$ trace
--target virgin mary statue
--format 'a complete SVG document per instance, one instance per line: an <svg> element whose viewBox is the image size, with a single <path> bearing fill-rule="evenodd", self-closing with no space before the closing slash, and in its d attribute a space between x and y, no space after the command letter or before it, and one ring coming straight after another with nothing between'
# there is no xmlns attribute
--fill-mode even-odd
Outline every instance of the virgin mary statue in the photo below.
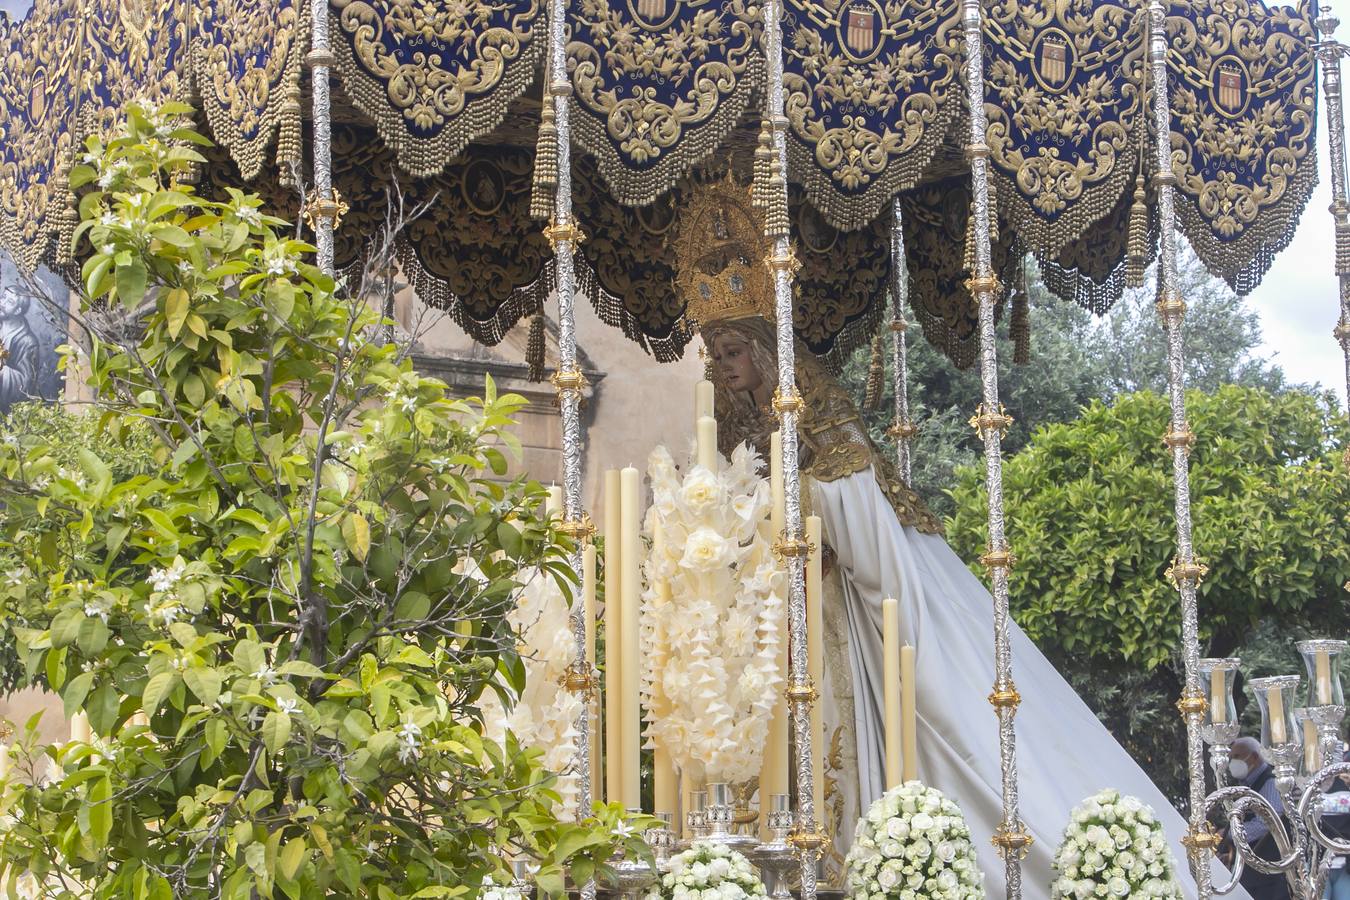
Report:
<svg viewBox="0 0 1350 900"><path fill-rule="evenodd" d="M918 778L953 798L965 813L977 846L989 897L1005 895L1003 862L989 841L1002 818L997 721L987 699L994 681L993 601L989 592L944 540L939 522L898 477L872 442L848 393L800 342L796 348L796 383L806 405L799 424L803 512L821 517L828 569L824 603L826 671L821 693L826 725L826 825L832 829L835 849L825 876L836 875L858 817L884 791L883 598L899 598L903 642L916 648ZM721 452L747 441L766 458L777 420L770 406L779 371L762 232L745 190L724 182L708 186L684 212L677 241L677 283L710 351ZM1151 806L1166 827L1186 894L1196 895L1180 842L1187 824L1048 660L1015 624L1010 625L1014 672L1023 701L1015 720L1022 819L1034 840L1024 864L1024 895L1046 899L1054 877L1050 863L1074 806L1104 788L1114 788Z"/></svg>

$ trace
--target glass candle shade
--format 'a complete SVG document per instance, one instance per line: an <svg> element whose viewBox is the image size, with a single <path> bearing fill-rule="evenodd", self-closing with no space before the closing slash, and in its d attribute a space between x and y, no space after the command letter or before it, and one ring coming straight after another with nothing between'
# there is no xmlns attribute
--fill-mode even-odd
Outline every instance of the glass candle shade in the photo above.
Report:
<svg viewBox="0 0 1350 900"><path fill-rule="evenodd" d="M1304 661L1309 681L1308 707L1344 705L1344 697L1340 679L1341 659L1347 647L1347 642L1342 640L1317 639L1298 642L1296 646Z"/></svg>
<svg viewBox="0 0 1350 900"><path fill-rule="evenodd" d="M1231 743L1238 735L1239 729L1233 693L1235 677L1240 665L1240 660L1236 658L1206 658L1199 660L1198 672L1207 701L1205 717L1201 732L1203 739L1209 743Z"/></svg>
<svg viewBox="0 0 1350 900"><path fill-rule="evenodd" d="M1257 699L1261 714L1261 743L1267 750L1301 743L1300 727L1294 717L1295 697L1301 678L1296 675L1249 679L1248 683Z"/></svg>
<svg viewBox="0 0 1350 900"><path fill-rule="evenodd" d="M1309 710L1305 708L1296 708L1293 713L1299 728L1300 735L1303 746L1302 771L1305 776L1315 775L1323 767L1321 744L1316 724Z"/></svg>

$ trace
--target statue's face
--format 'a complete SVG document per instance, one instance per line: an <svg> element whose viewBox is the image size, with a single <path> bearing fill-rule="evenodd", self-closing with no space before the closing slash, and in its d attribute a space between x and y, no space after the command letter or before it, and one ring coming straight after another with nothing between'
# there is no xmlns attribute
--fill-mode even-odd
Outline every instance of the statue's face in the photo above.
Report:
<svg viewBox="0 0 1350 900"><path fill-rule="evenodd" d="M0 318L5 318L22 316L26 311L28 299L13 276L6 276L0 275Z"/></svg>
<svg viewBox="0 0 1350 900"><path fill-rule="evenodd" d="M743 339L732 334L722 334L713 341L712 358L721 378L728 389L738 392L754 392L763 385L763 377L753 363L749 343Z"/></svg>

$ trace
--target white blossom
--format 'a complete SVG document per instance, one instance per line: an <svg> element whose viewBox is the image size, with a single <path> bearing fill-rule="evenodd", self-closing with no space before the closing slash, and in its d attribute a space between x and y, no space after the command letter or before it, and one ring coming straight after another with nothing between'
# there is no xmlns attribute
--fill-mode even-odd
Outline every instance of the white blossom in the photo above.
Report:
<svg viewBox="0 0 1350 900"><path fill-rule="evenodd" d="M1167 850L1161 825L1148 807L1135 798L1122 796L1115 790L1105 790L1087 799L1074 810L1054 862L1057 877L1051 886L1051 900L1092 900L1096 898L1143 897L1180 900L1182 894L1175 875L1176 866Z"/></svg>

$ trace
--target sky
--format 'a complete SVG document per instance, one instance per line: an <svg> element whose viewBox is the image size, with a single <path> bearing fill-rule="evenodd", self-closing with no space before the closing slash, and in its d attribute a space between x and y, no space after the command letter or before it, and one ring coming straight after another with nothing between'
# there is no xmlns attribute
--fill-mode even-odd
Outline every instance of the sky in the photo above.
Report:
<svg viewBox="0 0 1350 900"><path fill-rule="evenodd" d="M17 19L21 17L32 4L32 0L0 0L0 10L9 14L11 18Z"/></svg>
<svg viewBox="0 0 1350 900"><path fill-rule="evenodd" d="M1261 316L1267 355L1282 367L1293 382L1320 382L1323 387L1334 390L1344 404L1346 387L1344 356L1332 333L1338 317L1337 282L1333 267L1334 223L1328 211L1331 199L1328 153L1323 132L1319 148L1319 173L1320 181L1303 214L1291 243L1278 257L1249 300Z"/></svg>

